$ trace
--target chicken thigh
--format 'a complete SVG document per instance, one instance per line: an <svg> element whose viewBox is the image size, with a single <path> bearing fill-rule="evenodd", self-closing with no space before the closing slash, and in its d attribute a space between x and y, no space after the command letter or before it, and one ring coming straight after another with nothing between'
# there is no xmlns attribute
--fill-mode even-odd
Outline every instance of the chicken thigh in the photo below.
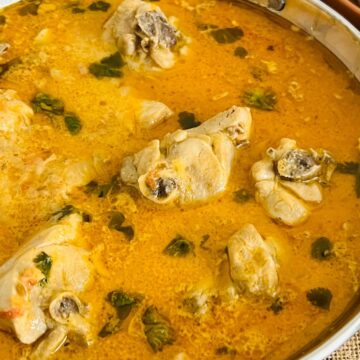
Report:
<svg viewBox="0 0 360 360"><path fill-rule="evenodd" d="M79 297L90 283L92 276L92 266L89 260L89 252L77 246L75 242L78 235L78 227L82 217L74 213L60 223L51 226L35 235L32 239L19 249L17 253L0 267L0 329L14 333L23 344L32 344L49 330L49 333L32 355L32 359L43 359L55 352L65 341L69 337L74 337L89 346L93 339L93 334L89 321L86 307Z"/></svg>
<svg viewBox="0 0 360 360"><path fill-rule="evenodd" d="M311 204L319 204L322 200L322 185L328 185L336 164L330 153L322 149L314 150L312 149L306 150L298 148L295 140L283 138L280 142L278 149L268 148L264 159L255 163L252 168L251 173L255 184L257 201L262 205L270 217L283 223L290 226L295 226L305 221L310 215Z"/></svg>
<svg viewBox="0 0 360 360"><path fill-rule="evenodd" d="M248 143L252 121L249 109L235 106L219 114L195 128L188 130L179 130L166 135L162 140L153 140L146 148L135 154L124 159L121 170L121 178L124 183L137 187L144 196L153 201L161 204L174 202L185 203L201 200L205 200L225 190L228 180L236 147L240 147Z"/></svg>
<svg viewBox="0 0 360 360"><path fill-rule="evenodd" d="M161 68L168 69L174 65L179 47L178 43L181 36L174 26L170 24L165 15L160 8L142 0L125 0L117 9L110 19L106 23L104 27L104 38L107 40L114 40L122 55L136 61L149 63L149 60Z"/></svg>

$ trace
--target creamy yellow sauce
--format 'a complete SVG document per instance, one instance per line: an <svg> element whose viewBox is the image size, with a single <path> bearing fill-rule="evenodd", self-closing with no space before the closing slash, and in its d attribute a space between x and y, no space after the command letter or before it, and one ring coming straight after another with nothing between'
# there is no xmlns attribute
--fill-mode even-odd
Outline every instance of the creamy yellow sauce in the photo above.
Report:
<svg viewBox="0 0 360 360"><path fill-rule="evenodd" d="M105 300L107 292L116 289L144 294L145 299L128 328L104 339L99 338L92 347L86 348L71 343L54 355L55 359L173 359L176 354L185 353L189 359L212 359L226 357L214 354L217 348L227 345L236 349L238 359L283 359L319 334L341 314L358 289L360 248L359 202L354 191L354 177L335 173L330 186L324 189L324 201L315 209L307 222L302 225L291 228L274 223L254 200L241 204L233 201L233 192L242 188L254 191L248 174L252 164L261 159L267 147L276 146L282 137L294 138L300 146L328 149L338 161L357 161L359 156L357 146L360 129L360 98L350 86L354 81L342 67L335 66L315 41L298 32L284 28L262 14L224 1L204 3L200 0L184 1L161 0L158 4L167 16L176 16L178 29L191 39L188 56L182 56L172 69L159 72L134 71L123 67L124 76L119 79L98 79L84 71L90 64L116 51L115 46L103 43L101 26L122 1L112 0L109 11L73 14L66 1L43 1L38 15L18 16L18 5L1 11L6 17L6 25L0 26L0 41L13 45L2 59L2 63L20 55L24 64L14 67L0 79L0 87L16 90L23 101L29 103L38 91L45 92L63 100L69 110L77 113L84 126L77 136L70 135L62 123L52 123L42 114L36 114L31 122L39 126L36 138L31 138L31 148L73 159L97 155L107 160L102 174L95 180L104 184L119 172L123 156L141 150L148 142L178 128L177 114L182 111L192 111L201 122L233 105L242 105L242 92L250 86L271 86L278 96L278 102L274 111L252 110L254 126L249 147L238 151L228 186L224 194L207 202L181 208L157 205L145 199L134 189L122 188L120 194L98 198L79 189L66 201L91 214L94 221L82 225L82 236L98 254L94 261L98 269L93 286L84 296L95 315L94 327L100 331L112 310ZM276 315L269 310L269 302L244 297L230 308L217 303L209 315L197 319L183 310L182 301L187 289L213 275L220 255L231 235L247 222L254 224L261 233L276 239L278 253L280 288L286 300L283 311ZM46 223L52 199L48 198L49 207L27 199L18 204L18 210L8 222L0 225L0 264L13 255L18 247ZM141 325L141 314L146 305L154 304L170 321L176 333L176 342L155 355L146 341ZM161 101L176 113L173 117L152 130L140 130L129 110L138 98ZM220 45L196 27L200 23L214 24L221 28L239 26L245 32L243 38L232 44ZM161 252L176 234L180 234L195 243L195 256L172 258ZM4 359L18 359L27 354L29 346L21 344L9 334L0 331L0 357ZM333 240L337 256L327 261L318 262L310 257L311 242L322 235ZM109 213L114 210L121 211L135 230L135 238L130 242L120 233L108 229ZM331 290L333 297L329 311L320 310L307 302L306 291L317 287L325 287ZM251 73L254 68L266 68L264 61L276 63L276 69L264 75L262 81L254 79ZM242 59L233 55L236 46L247 48L248 56ZM45 41L34 40L42 29L49 29ZM210 236L206 244L209 250L202 249L199 244L206 233ZM92 1L81 1L82 6L88 6Z"/></svg>

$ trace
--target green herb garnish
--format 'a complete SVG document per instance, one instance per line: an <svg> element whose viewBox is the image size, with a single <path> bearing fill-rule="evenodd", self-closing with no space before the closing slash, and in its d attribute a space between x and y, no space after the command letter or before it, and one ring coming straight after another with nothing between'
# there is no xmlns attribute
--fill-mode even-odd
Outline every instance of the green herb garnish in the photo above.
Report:
<svg viewBox="0 0 360 360"><path fill-rule="evenodd" d="M233 197L234 201L240 203L244 203L250 200L252 197L251 193L247 190L245 189L241 189L237 191L236 190L233 194Z"/></svg>
<svg viewBox="0 0 360 360"><path fill-rule="evenodd" d="M72 113L69 113L64 116L64 121L67 128L71 135L75 135L79 133L82 127L81 121L80 120L78 116Z"/></svg>
<svg viewBox="0 0 360 360"><path fill-rule="evenodd" d="M118 78L123 76L123 73L118 69L126 65L122 58L119 52L115 53L102 59L101 59L99 63L93 63L89 66L89 70L92 74L98 78L107 77L113 77Z"/></svg>
<svg viewBox="0 0 360 360"><path fill-rule="evenodd" d="M123 226L123 224L125 220L125 216L120 212L113 212L108 227L124 234L129 241L133 239L135 234L134 235L134 230L132 226Z"/></svg>
<svg viewBox="0 0 360 360"><path fill-rule="evenodd" d="M131 225L127 226L122 226L117 229L116 230L123 233L128 240L131 241L134 237L135 234L134 229Z"/></svg>
<svg viewBox="0 0 360 360"><path fill-rule="evenodd" d="M86 12L86 9L78 7L72 7L72 10L71 10L73 14L78 14Z"/></svg>
<svg viewBox="0 0 360 360"><path fill-rule="evenodd" d="M182 129L188 129L196 127L202 124L200 123L202 122L197 121L195 117L195 114L190 112L184 111L185 112L180 112L178 116L179 116L178 121Z"/></svg>
<svg viewBox="0 0 360 360"><path fill-rule="evenodd" d="M234 51L234 55L241 58L245 58L248 54L248 51L243 47L237 47Z"/></svg>
<svg viewBox="0 0 360 360"><path fill-rule="evenodd" d="M117 290L110 292L107 297L107 299L109 302L115 309L120 311L119 315L121 315L122 311L122 310L124 306L133 305L140 302L142 298L142 296L138 295L130 295L126 293L121 290Z"/></svg>
<svg viewBox="0 0 360 360"><path fill-rule="evenodd" d="M246 105L260 109L265 111L269 111L273 110L275 105L277 102L277 97L274 91L270 88L255 88L245 91L243 96L243 100Z"/></svg>
<svg viewBox="0 0 360 360"><path fill-rule="evenodd" d="M142 301L143 297L139 295L130 295L126 293L121 290L116 290L109 293L107 297L107 301L113 306L116 311L116 317L110 317L108 321L100 331L98 335L101 337L105 337L113 334L119 331L123 322L130 314L134 307L138 305Z"/></svg>
<svg viewBox="0 0 360 360"><path fill-rule="evenodd" d="M118 230L124 222L125 220L125 216L120 212L113 212L109 223L108 226L111 230L112 229Z"/></svg>
<svg viewBox="0 0 360 360"><path fill-rule="evenodd" d="M311 246L311 256L316 259L321 261L326 260L332 257L333 253L332 254L333 245L331 241L328 238L324 237L320 237L313 242Z"/></svg>
<svg viewBox="0 0 360 360"><path fill-rule="evenodd" d="M89 70L91 74L98 78L107 77L119 78L123 76L123 73L118 69L112 68L107 65L96 63L94 63L89 66Z"/></svg>
<svg viewBox="0 0 360 360"><path fill-rule="evenodd" d="M168 255L175 257L184 257L190 253L193 252L194 248L194 244L186 239L180 235L177 235L167 246L164 250L163 252Z"/></svg>
<svg viewBox="0 0 360 360"><path fill-rule="evenodd" d="M115 316L111 316L106 323L99 332L98 335L100 337L104 338L110 335L112 335L120 331L121 330L121 326L123 321L119 319L119 318Z"/></svg>
<svg viewBox="0 0 360 360"><path fill-rule="evenodd" d="M42 287L46 285L48 281L48 279L52 265L52 261L51 257L44 252L40 252L32 261L36 264L36 268L40 270L41 272L45 277L46 278L41 279L39 283L41 287Z"/></svg>
<svg viewBox="0 0 360 360"><path fill-rule="evenodd" d="M119 52L115 52L115 53L107 57L103 58L100 62L101 64L106 65L113 68L118 68L122 67L126 64L122 58L120 53Z"/></svg>
<svg viewBox="0 0 360 360"><path fill-rule="evenodd" d="M145 311L142 317L142 321L144 325L144 329L145 335L149 344L154 352L162 351L164 346L173 344L175 340L175 333L168 320L166 319L160 314L155 306L149 306Z"/></svg>
<svg viewBox="0 0 360 360"><path fill-rule="evenodd" d="M228 44L236 42L238 40L243 37L244 33L243 33L242 29L241 29L237 27L236 27L231 28L217 29L211 31L210 33L211 35L218 43L223 44Z"/></svg>
<svg viewBox="0 0 360 360"><path fill-rule="evenodd" d="M94 11L101 11L106 12L111 6L112 5L107 2L103 1L96 1L94 2L88 6L89 10Z"/></svg>
<svg viewBox="0 0 360 360"><path fill-rule="evenodd" d="M35 97L31 102L35 112L40 112L57 115L63 115L64 111L64 104L62 100L55 98L50 95L43 93L38 93Z"/></svg>
<svg viewBox="0 0 360 360"><path fill-rule="evenodd" d="M329 310L331 301L332 299L332 295L331 291L325 288L315 288L310 290L309 290L306 295L309 302L313 305L320 308L325 310Z"/></svg>

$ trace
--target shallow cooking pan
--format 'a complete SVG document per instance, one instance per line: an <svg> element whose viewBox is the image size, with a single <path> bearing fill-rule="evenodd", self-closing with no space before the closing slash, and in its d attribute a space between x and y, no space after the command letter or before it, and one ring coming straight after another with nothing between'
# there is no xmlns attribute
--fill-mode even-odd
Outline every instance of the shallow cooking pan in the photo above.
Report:
<svg viewBox="0 0 360 360"><path fill-rule="evenodd" d="M285 27L294 25L307 33L318 41L339 59L348 69L359 82L360 80L360 31L352 24L333 9L319 0L233 0L233 3L243 6L252 6L255 11L264 11L266 16L274 18L274 21L282 22ZM339 318L327 329L305 346L290 356L289 360L301 359L306 360L320 360L325 358L360 329L360 293L350 300L347 308ZM353 23L360 27L360 11L355 4L349 5L350 0L325 0L335 6L338 10L343 12ZM18 2L18 0L0 0L0 8ZM347 6L344 13L344 4Z"/></svg>

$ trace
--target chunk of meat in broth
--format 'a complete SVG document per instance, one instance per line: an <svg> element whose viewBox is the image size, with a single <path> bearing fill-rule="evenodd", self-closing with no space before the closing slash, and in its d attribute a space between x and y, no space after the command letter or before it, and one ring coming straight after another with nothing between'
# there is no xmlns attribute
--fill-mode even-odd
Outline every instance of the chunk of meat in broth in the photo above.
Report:
<svg viewBox="0 0 360 360"><path fill-rule="evenodd" d="M173 25L171 25L167 18L160 8L141 0L125 0L117 9L110 19L104 24L104 38L107 40L113 40L116 44L122 54L140 63L149 63L149 60L161 68L167 69L174 66L179 48L178 43L181 38L180 34Z"/></svg>
<svg viewBox="0 0 360 360"><path fill-rule="evenodd" d="M278 284L277 263L275 257L275 249L265 242L255 227L251 224L246 224L229 239L228 244L228 255L230 267L230 275L240 293L248 293L257 296L266 296L273 297L277 294Z"/></svg>
<svg viewBox="0 0 360 360"><path fill-rule="evenodd" d="M90 253L75 244L81 219L80 215L74 213L60 223L53 225L37 234L33 238L17 251L17 253L0 267L0 329L14 333L22 343L31 344L43 336L42 340L32 355L31 359L45 359L56 351L65 341L69 337L73 337L87 346L93 342L94 336L85 304L80 299L79 294L87 288L91 283L93 269L89 259Z"/></svg>
<svg viewBox="0 0 360 360"><path fill-rule="evenodd" d="M166 135L163 140L153 140L146 148L135 154L124 159L121 170L121 177L124 183L137 187L145 197L157 203L189 203L194 201L205 200L224 191L231 171L232 163L236 147L241 147L249 142L252 121L249 108L234 107L217 115L196 128L188 130L179 130Z"/></svg>
<svg viewBox="0 0 360 360"><path fill-rule="evenodd" d="M245 224L234 234L228 240L226 251L219 260L219 264L214 275L211 279L205 279L189 291L184 301L185 308L195 315L204 315L209 311L212 298L219 298L223 303L228 304L236 301L241 297L246 296L250 298L261 298L265 300L274 299L277 295L279 291L278 263L276 257L276 252L275 247L272 241L265 241L253 224Z"/></svg>
<svg viewBox="0 0 360 360"><path fill-rule="evenodd" d="M255 183L257 201L262 205L270 217L287 225L294 226L303 222L310 216L311 210L311 204L317 204L321 202L323 197L322 192L322 185L328 185L336 165L332 156L328 151L321 149L316 150L312 149L306 150L298 148L296 141L291 139L284 138L277 149L269 148L263 160L256 162L253 166L251 171L253 179Z"/></svg>

